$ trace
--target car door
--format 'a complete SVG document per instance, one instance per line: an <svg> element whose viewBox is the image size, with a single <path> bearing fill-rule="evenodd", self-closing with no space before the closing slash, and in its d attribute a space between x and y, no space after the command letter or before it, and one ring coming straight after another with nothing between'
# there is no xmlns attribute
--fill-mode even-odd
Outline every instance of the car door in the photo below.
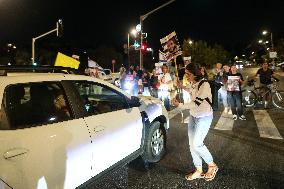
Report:
<svg viewBox="0 0 284 189"><path fill-rule="evenodd" d="M0 141L0 178L14 188L21 188L25 189L36 188L70 189L79 185L90 179L92 175L91 168L91 160L92 156L91 143L91 138L83 118L76 119L67 99L68 99L60 82L46 82L44 83L12 84L6 87L3 101L1 108ZM53 106L59 103L64 105L62 111L57 107Z"/></svg>
<svg viewBox="0 0 284 189"><path fill-rule="evenodd" d="M93 149L93 172L95 176L126 157L139 150L141 143L143 125L141 115L138 107L129 108L124 95L113 89L99 83L88 81L76 81L75 84L83 100L87 115L84 119L91 132Z"/></svg>

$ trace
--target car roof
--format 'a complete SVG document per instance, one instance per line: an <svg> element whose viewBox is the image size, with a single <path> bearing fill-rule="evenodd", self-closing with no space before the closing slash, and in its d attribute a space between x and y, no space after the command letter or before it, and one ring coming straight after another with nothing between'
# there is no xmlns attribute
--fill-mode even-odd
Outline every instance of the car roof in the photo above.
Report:
<svg viewBox="0 0 284 189"><path fill-rule="evenodd" d="M20 72L12 73L14 72L10 73L6 73L8 74L5 76L0 76L0 85L5 86L11 84L21 83L36 82L50 81L73 80L91 81L99 83L107 86L116 90L129 97L130 98L131 96L127 93L121 89L106 81L92 77L84 75L69 74L59 73L40 73Z"/></svg>

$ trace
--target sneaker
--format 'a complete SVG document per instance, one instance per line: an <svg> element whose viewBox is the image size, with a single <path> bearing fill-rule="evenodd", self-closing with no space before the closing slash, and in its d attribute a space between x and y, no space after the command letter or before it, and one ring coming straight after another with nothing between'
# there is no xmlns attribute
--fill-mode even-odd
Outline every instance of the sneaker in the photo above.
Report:
<svg viewBox="0 0 284 189"><path fill-rule="evenodd" d="M234 114L233 116L233 120L237 120L237 115Z"/></svg>
<svg viewBox="0 0 284 189"><path fill-rule="evenodd" d="M241 120L246 120L246 117L243 115L242 115L238 118Z"/></svg>
<svg viewBox="0 0 284 189"><path fill-rule="evenodd" d="M231 115L232 115L232 111L233 110L229 109L228 114Z"/></svg>

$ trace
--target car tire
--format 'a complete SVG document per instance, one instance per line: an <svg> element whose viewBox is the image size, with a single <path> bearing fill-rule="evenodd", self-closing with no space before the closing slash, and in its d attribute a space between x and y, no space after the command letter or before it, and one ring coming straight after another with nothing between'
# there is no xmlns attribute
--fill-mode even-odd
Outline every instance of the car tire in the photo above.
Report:
<svg viewBox="0 0 284 189"><path fill-rule="evenodd" d="M142 157L143 157L144 161L148 162L153 163L160 161L162 157L163 157L166 151L166 133L164 129L159 122L155 121L157 122L153 122L149 128L147 128L144 143L144 153Z"/></svg>

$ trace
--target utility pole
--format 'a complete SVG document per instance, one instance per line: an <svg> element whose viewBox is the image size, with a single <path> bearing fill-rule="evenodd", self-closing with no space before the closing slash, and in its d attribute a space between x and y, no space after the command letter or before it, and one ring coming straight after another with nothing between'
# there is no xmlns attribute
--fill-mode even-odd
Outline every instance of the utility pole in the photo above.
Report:
<svg viewBox="0 0 284 189"><path fill-rule="evenodd" d="M151 14L168 5L174 2L176 0L172 0L168 2L163 4L155 9L145 14L140 16L141 34L140 32L141 35L140 38L141 36L140 41L141 39L140 44L140 69L144 68L143 67L143 56L141 46L142 48L143 36L143 21Z"/></svg>
<svg viewBox="0 0 284 189"><path fill-rule="evenodd" d="M57 32L57 36L60 37L63 35L63 24L61 19L59 19L56 24L56 28L38 36L34 38L32 38L32 64L36 63L35 62L35 42L36 40L45 36L54 32Z"/></svg>

